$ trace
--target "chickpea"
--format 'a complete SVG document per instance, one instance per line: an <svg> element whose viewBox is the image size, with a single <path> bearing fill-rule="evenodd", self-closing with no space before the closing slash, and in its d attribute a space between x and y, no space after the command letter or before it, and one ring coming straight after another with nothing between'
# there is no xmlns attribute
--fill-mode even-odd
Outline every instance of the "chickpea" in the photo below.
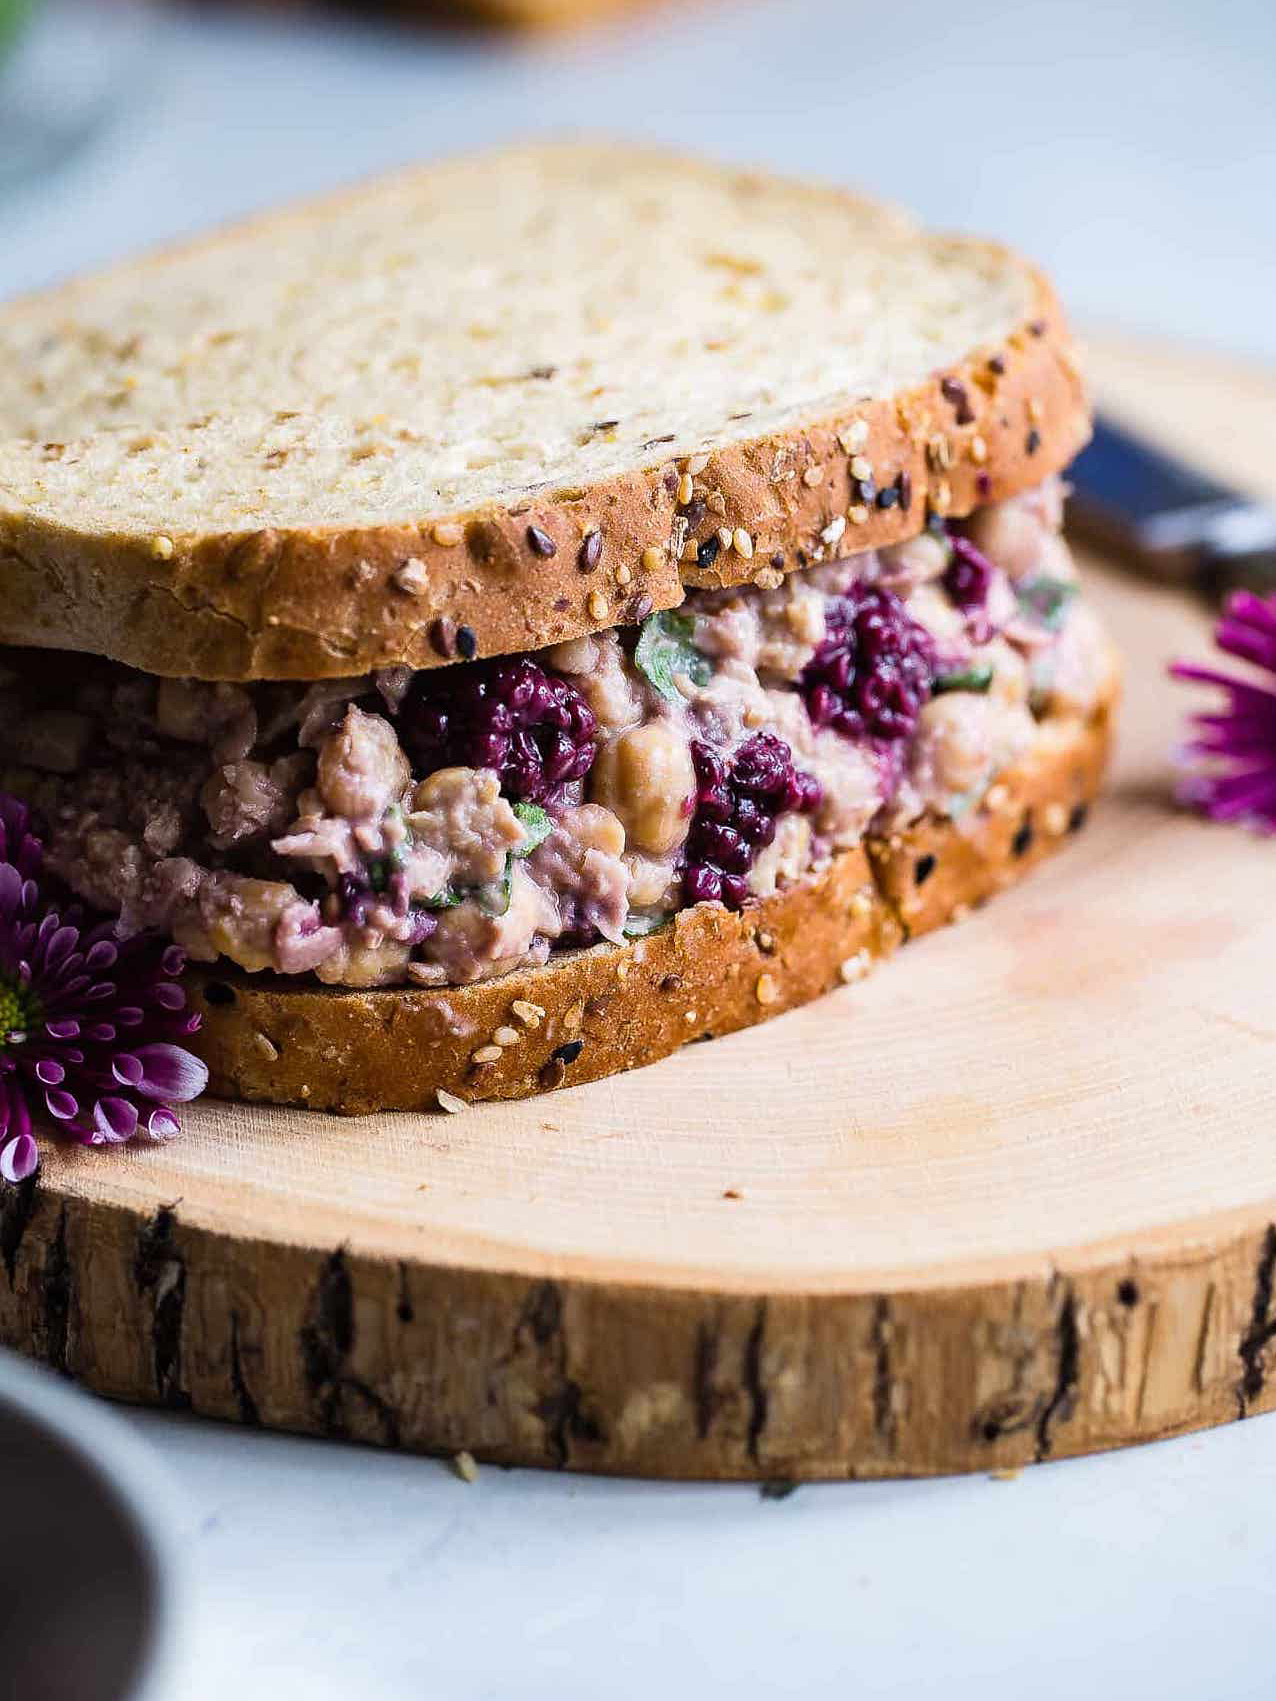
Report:
<svg viewBox="0 0 1276 1701"><path fill-rule="evenodd" d="M289 884L235 875L223 875L210 878L200 895L198 909L179 915L174 925L174 940L201 962L222 955L251 973L275 967L274 937L276 928L287 907L298 900L296 889Z"/></svg>
<svg viewBox="0 0 1276 1701"><path fill-rule="evenodd" d="M921 534L900 544L887 547L880 552L881 564L890 582L903 581L914 584L921 584L941 577L948 562L948 549L936 538L926 534Z"/></svg>
<svg viewBox="0 0 1276 1701"><path fill-rule="evenodd" d="M409 945L383 940L375 944L367 944L356 941L343 943L334 954L316 966L315 972L320 981L352 987L373 987L400 983L404 979L411 952Z"/></svg>
<svg viewBox="0 0 1276 1701"><path fill-rule="evenodd" d="M970 790L985 779L992 756L992 722L987 699L962 693L937 697L926 705L920 716L914 749L914 763L929 771L936 789L943 794L959 794Z"/></svg>
<svg viewBox="0 0 1276 1701"><path fill-rule="evenodd" d="M667 899L672 902L671 890L675 881L675 859L671 857L663 859L650 857L641 853L635 853L625 858L630 874L628 901L631 908L664 907Z"/></svg>
<svg viewBox="0 0 1276 1701"><path fill-rule="evenodd" d="M619 818L631 847L662 857L679 845L686 838L695 791L695 775L687 740L666 721L659 720L634 728L600 750L592 775L591 791L595 801L606 804Z"/></svg>
<svg viewBox="0 0 1276 1701"><path fill-rule="evenodd" d="M329 811L353 820L377 820L402 793L410 778L410 768L391 723L379 716L370 715L351 704L339 728L323 740L318 761L317 786Z"/></svg>
<svg viewBox="0 0 1276 1701"><path fill-rule="evenodd" d="M460 766L435 769L416 785L411 802L413 812L454 811L465 807L467 803L480 807L489 807L499 798L500 778L490 770L477 770Z"/></svg>
<svg viewBox="0 0 1276 1701"><path fill-rule="evenodd" d="M574 838L587 850L596 850L607 856L619 858L626 849L626 834L622 822L610 808L595 802L585 804L565 813L563 820Z"/></svg>
<svg viewBox="0 0 1276 1701"><path fill-rule="evenodd" d="M499 878L508 852L524 843L525 831L508 801L500 795L499 777L491 770L454 767L435 771L416 786L407 823L418 851L429 850L446 860L458 885L477 885Z"/></svg>
<svg viewBox="0 0 1276 1701"><path fill-rule="evenodd" d="M749 877L750 888L756 895L765 896L775 892L781 882L790 883L799 880L809 865L812 831L810 821L801 815L789 814L780 819L774 840L759 855Z"/></svg>
<svg viewBox="0 0 1276 1701"><path fill-rule="evenodd" d="M932 636L942 642L945 638L957 644L964 639L966 632L966 616L953 606L935 582L925 582L916 586L906 597L906 606L910 616L928 629Z"/></svg>
<svg viewBox="0 0 1276 1701"><path fill-rule="evenodd" d="M970 520L968 527L972 542L1013 580L1018 580L1038 570L1048 532L1041 519L1027 504L1019 501L1009 501L979 510Z"/></svg>
<svg viewBox="0 0 1276 1701"><path fill-rule="evenodd" d="M1028 665L1021 654L1002 640L996 640L981 652L980 660L992 664L994 669L989 701L1014 710L1027 702L1029 683Z"/></svg>

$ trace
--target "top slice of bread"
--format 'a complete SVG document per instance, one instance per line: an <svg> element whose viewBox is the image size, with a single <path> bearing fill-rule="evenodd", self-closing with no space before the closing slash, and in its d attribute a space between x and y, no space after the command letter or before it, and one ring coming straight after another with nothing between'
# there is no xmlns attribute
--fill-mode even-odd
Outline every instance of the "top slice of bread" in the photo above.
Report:
<svg viewBox="0 0 1276 1701"><path fill-rule="evenodd" d="M88 649L157 673L220 678L321 678L402 662L431 667L465 653L530 648L677 604L684 584L734 584L917 532L929 506L953 514L1035 482L1067 461L1087 436L1086 404L1056 301L1039 273L996 244L924 234L896 210L846 194L615 144L559 142L452 161L291 209L90 276L0 310L0 642Z"/></svg>

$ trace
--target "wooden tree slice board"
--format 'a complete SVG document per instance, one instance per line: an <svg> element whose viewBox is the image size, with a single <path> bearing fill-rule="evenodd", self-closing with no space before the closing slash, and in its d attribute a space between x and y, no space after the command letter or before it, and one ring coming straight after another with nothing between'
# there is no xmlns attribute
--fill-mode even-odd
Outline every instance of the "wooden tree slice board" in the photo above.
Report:
<svg viewBox="0 0 1276 1701"><path fill-rule="evenodd" d="M354 1121L210 1103L193 1107L183 1140L164 1150L50 1151L34 1184L5 1193L0 1221L0 1337L114 1397L163 1403L233 1420L509 1461L666 1476L816 1478L1004 1467L1191 1429L1276 1404L1265 1378L1276 1254L1276 846L1175 811L1168 754L1192 695L1164 679L1166 657L1206 649L1207 613L1141 583L1095 572L1094 584L1129 658L1127 695L1113 785L1085 833L1028 881L961 925L911 946L867 981L795 1013L635 1073L517 1105ZM1255 485L1272 477L1276 382L1148 350L1098 349L1099 380L1114 399Z"/></svg>

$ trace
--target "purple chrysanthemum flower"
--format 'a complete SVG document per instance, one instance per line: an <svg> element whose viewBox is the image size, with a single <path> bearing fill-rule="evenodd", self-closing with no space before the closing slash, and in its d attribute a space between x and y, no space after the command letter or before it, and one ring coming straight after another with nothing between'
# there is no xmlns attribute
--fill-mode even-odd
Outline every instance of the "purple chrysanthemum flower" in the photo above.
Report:
<svg viewBox="0 0 1276 1701"><path fill-rule="evenodd" d="M27 807L0 792L0 1178L11 1183L24 1180L37 1168L38 1152L32 1130L32 1111L47 1114L57 1129L84 1144L121 1143L140 1133L161 1141L179 1131L172 1104L196 1098L208 1081L207 1067L177 1043L198 1029L200 1018L187 1012L185 994L176 979L185 965L180 949L144 935L120 942L111 923L91 919L77 905L61 906L39 889L43 846L30 831Z"/></svg>
<svg viewBox="0 0 1276 1701"><path fill-rule="evenodd" d="M1220 712L1193 716L1198 736L1184 747L1183 756L1192 761L1203 758L1211 765L1204 771L1192 771L1181 784L1180 797L1218 821L1245 821L1261 831L1276 834L1276 688L1253 680L1234 677L1196 664L1177 662L1170 669L1175 678L1212 685L1226 692L1227 702ZM1276 595L1264 599L1251 592L1236 592L1228 600L1214 635L1220 648L1276 678Z"/></svg>

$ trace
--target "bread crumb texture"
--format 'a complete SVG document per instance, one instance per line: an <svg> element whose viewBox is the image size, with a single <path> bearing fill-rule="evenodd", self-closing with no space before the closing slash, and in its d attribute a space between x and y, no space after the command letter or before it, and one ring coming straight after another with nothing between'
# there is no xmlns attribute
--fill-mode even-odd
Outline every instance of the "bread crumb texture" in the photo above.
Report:
<svg viewBox="0 0 1276 1701"><path fill-rule="evenodd" d="M293 526L394 524L516 499L559 484L593 482L634 467L786 428L861 398L893 394L979 346L1004 340L1031 311L1033 275L987 243L923 236L898 211L836 192L671 159L628 147L579 144L532 147L424 169L138 261L9 309L0 319L0 492L64 522L148 535Z"/></svg>

